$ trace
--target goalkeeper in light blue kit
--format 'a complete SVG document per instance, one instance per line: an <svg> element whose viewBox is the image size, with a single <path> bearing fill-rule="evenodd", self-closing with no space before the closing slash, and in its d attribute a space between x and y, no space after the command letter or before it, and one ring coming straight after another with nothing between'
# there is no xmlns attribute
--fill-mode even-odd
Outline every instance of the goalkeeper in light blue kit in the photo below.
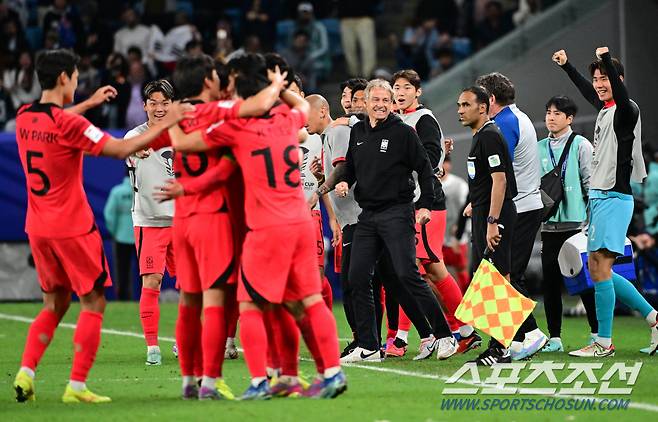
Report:
<svg viewBox="0 0 658 422"><path fill-rule="evenodd" d="M566 73L586 99L599 111L594 132L592 169L589 194L590 216L588 239L589 271L594 282L597 320L599 327L596 341L582 349L570 352L570 356L585 357L601 357L614 356L615 349L612 343L612 324L616 299L641 313L651 328L651 345L640 351L654 355L658 347L658 328L656 318L658 314L629 281L611 270L616 258L624 253L626 232L631 220L634 204L629 181L642 182L647 175L641 151L641 123L639 107L630 98L623 82L624 68L618 60L612 58L607 47L598 47L595 52L597 59L588 67L593 81L588 81L569 63L565 50L556 51L552 58Z"/></svg>

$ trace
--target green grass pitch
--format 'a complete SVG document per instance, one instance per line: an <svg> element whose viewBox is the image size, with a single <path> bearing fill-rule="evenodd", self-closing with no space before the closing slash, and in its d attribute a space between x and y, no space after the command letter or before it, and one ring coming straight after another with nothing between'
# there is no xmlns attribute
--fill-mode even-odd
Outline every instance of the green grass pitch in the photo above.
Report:
<svg viewBox="0 0 658 422"><path fill-rule="evenodd" d="M33 318L41 307L37 304L0 304L0 421L39 421L75 420L93 422L102 420L123 421L169 420L274 421L504 421L573 421L608 420L647 421L655 419L658 413L658 356L651 358L637 351L648 344L649 332L643 319L628 317L615 319L617 355L613 359L603 361L606 368L614 361L633 363L642 360L643 366L631 395L623 397L632 400L629 409L613 411L587 410L516 411L506 410L441 410L442 399L459 397L441 395L446 380L467 360L476 356L474 351L440 362L434 359L420 362L412 362L418 337L414 333L409 353L402 359L389 359L383 363L346 367L349 384L348 392L334 400L276 399L265 402L185 402L179 399L180 387L177 362L171 352L171 340L161 342L163 365L159 367L144 366L145 350L138 314L138 304L108 304L103 326L114 331L104 333L99 353L88 382L90 389L113 398L113 403L105 405L65 405L59 402L70 371L73 330L69 327L60 327L38 370L36 387L37 401L23 404L15 403L11 386L18 367L28 325L24 322L12 320L6 316ZM564 320L563 341L567 351L582 346L588 337L586 320L582 318ZM224 377L236 394L240 394L248 384L248 374L242 356L238 360L224 362ZM160 335L172 339L176 310L175 304L162 304ZM549 360L571 363L578 361L563 354L540 355L534 357L533 362ZM341 338L348 337L348 330L340 307L335 308ZM64 322L74 324L80 308L73 304ZM305 375L314 373L312 363L306 359L299 364ZM458 398L526 398L530 396L484 396L480 394ZM483 380L492 372L489 368L479 372ZM538 381L533 387L549 384ZM530 370L523 370L522 375L530 374ZM559 372L565 377L569 372ZM302 355L309 358L304 349Z"/></svg>

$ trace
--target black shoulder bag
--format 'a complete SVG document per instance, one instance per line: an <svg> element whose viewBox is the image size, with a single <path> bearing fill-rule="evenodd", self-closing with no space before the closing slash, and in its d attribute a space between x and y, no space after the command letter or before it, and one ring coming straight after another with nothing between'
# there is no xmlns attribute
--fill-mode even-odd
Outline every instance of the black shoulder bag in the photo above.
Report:
<svg viewBox="0 0 658 422"><path fill-rule="evenodd" d="M550 139L548 143L549 154L555 167L541 178L540 187L541 198L544 206L543 211L543 216L542 221L545 222L557 212L559 205L564 196L564 179L566 171L568 157L570 148L577 133L572 132L566 143L561 155L558 163L556 164L550 144Z"/></svg>

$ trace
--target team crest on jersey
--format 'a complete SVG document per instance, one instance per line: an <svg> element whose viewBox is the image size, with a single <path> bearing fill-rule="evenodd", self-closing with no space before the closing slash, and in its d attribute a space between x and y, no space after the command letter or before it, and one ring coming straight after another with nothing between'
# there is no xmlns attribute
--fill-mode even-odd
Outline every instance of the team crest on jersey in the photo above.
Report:
<svg viewBox="0 0 658 422"><path fill-rule="evenodd" d="M97 143L101 140L103 136L103 132L100 129L93 125L89 125L85 130L83 134L90 140L95 143Z"/></svg>
<svg viewBox="0 0 658 422"><path fill-rule="evenodd" d="M389 141L388 139L382 139L381 141L380 148L380 152L387 152L388 145Z"/></svg>
<svg viewBox="0 0 658 422"><path fill-rule="evenodd" d="M300 165L300 169L303 173L306 169L306 167L308 162L309 154L308 154L310 150L309 149L305 147L300 145L299 149L300 148L303 154L303 158L301 163Z"/></svg>

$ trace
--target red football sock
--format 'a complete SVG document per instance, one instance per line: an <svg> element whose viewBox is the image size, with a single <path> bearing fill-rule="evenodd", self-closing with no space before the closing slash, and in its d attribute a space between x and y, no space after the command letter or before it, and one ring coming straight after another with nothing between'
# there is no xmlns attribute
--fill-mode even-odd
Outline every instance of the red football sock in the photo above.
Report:
<svg viewBox="0 0 658 422"><path fill-rule="evenodd" d="M259 310L248 310L240 312L241 325L240 334L240 338L244 351L244 357L252 378L267 377L266 369L267 351L266 353L267 335L263 319L263 313Z"/></svg>
<svg viewBox="0 0 658 422"><path fill-rule="evenodd" d="M89 311L81 311L78 320L73 339L74 347L74 353L70 380L74 381L85 382L89 371L93 365L100 342L101 338L101 330L103 318L103 314Z"/></svg>
<svg viewBox="0 0 658 422"><path fill-rule="evenodd" d="M27 337L21 363L21 366L35 370L43 355L54 335L55 330L59 323L59 319L56 313L46 309L42 309L30 326Z"/></svg>
<svg viewBox="0 0 658 422"><path fill-rule="evenodd" d="M176 324L176 339L178 350L178 359L182 376L202 375L196 371L197 350L201 350L200 344L201 330L202 329L200 319L201 308L179 304L179 312Z"/></svg>
<svg viewBox="0 0 658 422"><path fill-rule="evenodd" d="M333 302L333 296L331 284L329 282L326 276L323 277L322 292L322 296L324 301L330 310L332 310Z"/></svg>
<svg viewBox="0 0 658 422"><path fill-rule="evenodd" d="M277 333L276 336L278 349L280 354L279 359L281 366L281 374L289 376L298 376L299 342L300 333L295 320L291 314L284 307L280 307L275 310L275 323L273 327Z"/></svg>
<svg viewBox="0 0 658 422"><path fill-rule="evenodd" d="M158 329L160 316L159 303L159 296L161 291L144 287L142 289L139 306L140 316L143 331L147 346L158 346Z"/></svg>
<svg viewBox="0 0 658 422"><path fill-rule="evenodd" d="M404 311L400 305L399 310L399 314L398 329L404 331L410 331L411 327L411 322L409 318Z"/></svg>
<svg viewBox="0 0 658 422"><path fill-rule="evenodd" d="M460 289L464 294L468 288L470 284L470 276L468 272L468 271L463 270L465 271L459 271L457 274L457 279Z"/></svg>
<svg viewBox="0 0 658 422"><path fill-rule="evenodd" d="M449 273L444 279L434 283L441 297L442 301L446 308L446 319L452 332L457 331L462 324L455 317L455 312L461 301L463 296L461 290L452 276Z"/></svg>
<svg viewBox="0 0 658 422"><path fill-rule="evenodd" d="M300 321L296 321L305 343L315 362L316 368L318 374L323 374L325 367L319 345L316 338L312 328L308 314L306 314Z"/></svg>
<svg viewBox="0 0 658 422"><path fill-rule="evenodd" d="M339 358L339 351L338 338L336 324L332 314L326 306L321 301L306 308L305 312L307 316L319 349L319 352L322 357L322 362L325 369L340 366Z"/></svg>
<svg viewBox="0 0 658 422"><path fill-rule="evenodd" d="M280 369L281 365L279 357L281 356L281 350L278 348L281 342L278 336L280 331L276 326L277 323L274 309L269 309L263 312L263 320L267 338L267 343L266 366L273 369Z"/></svg>
<svg viewBox="0 0 658 422"><path fill-rule="evenodd" d="M221 306L212 306L204 308L204 317L202 329L203 368L203 375L212 378L216 378L221 376L221 370L224 358L224 353L226 341L226 323L224 319L225 308Z"/></svg>

